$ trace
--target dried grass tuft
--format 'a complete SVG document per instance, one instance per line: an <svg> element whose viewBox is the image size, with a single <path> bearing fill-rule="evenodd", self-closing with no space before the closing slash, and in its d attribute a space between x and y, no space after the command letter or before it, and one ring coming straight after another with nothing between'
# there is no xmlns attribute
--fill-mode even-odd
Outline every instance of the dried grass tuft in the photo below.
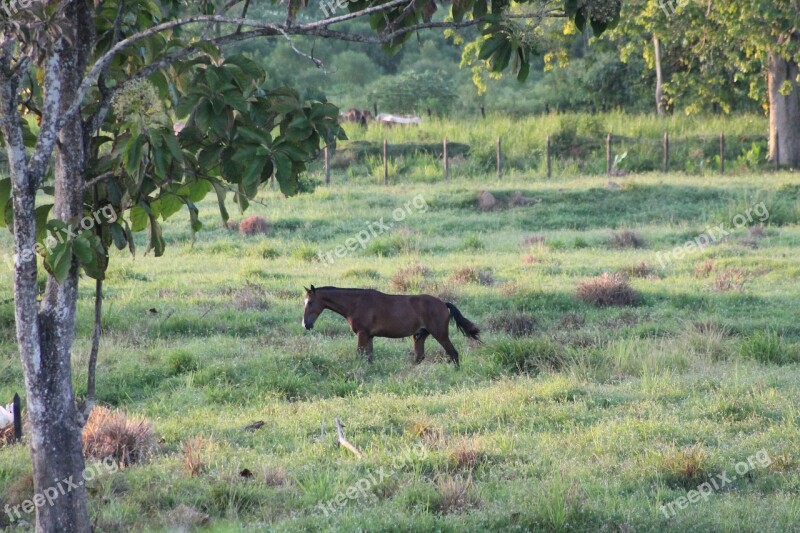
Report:
<svg viewBox="0 0 800 533"><path fill-rule="evenodd" d="M118 411L113 412L106 407L98 406L93 409L83 430L83 450L84 456L104 460L109 457L122 467L144 462L152 455L155 448L155 435L151 424L143 417L128 417L125 413Z"/></svg>
<svg viewBox="0 0 800 533"><path fill-rule="evenodd" d="M744 289L744 285L748 282L751 276L747 271L739 268L730 268L718 273L712 285L712 290L719 292L726 292L735 290L740 292Z"/></svg>
<svg viewBox="0 0 800 533"><path fill-rule="evenodd" d="M393 290L401 292L407 292L413 290L420 290L428 285L431 274L430 268L421 264L415 264L402 269L396 272L390 281L390 286Z"/></svg>
<svg viewBox="0 0 800 533"><path fill-rule="evenodd" d="M628 306L635 305L638 299L637 293L628 283L626 278L622 275L618 273L605 273L600 276L581 282L577 288L577 295L579 299L585 302L599 307L614 306Z"/></svg>
<svg viewBox="0 0 800 533"><path fill-rule="evenodd" d="M501 331L506 333L513 337L531 336L539 328L539 324L535 317L523 312L514 310L507 310L490 316L487 321L487 326L490 331Z"/></svg>
<svg viewBox="0 0 800 533"><path fill-rule="evenodd" d="M264 218L258 215L252 215L245 218L239 222L238 227L239 232L244 235L250 236L270 233L272 229L272 225Z"/></svg>
<svg viewBox="0 0 800 533"><path fill-rule="evenodd" d="M624 231L612 233L608 240L608 246L612 248L623 249L637 249L645 247L645 242L643 237L637 232L629 230L624 230Z"/></svg>
<svg viewBox="0 0 800 533"><path fill-rule="evenodd" d="M181 450L183 455L182 462L184 469L190 477L195 477L205 472L212 457L215 446L213 439L209 438L207 439L199 436L189 437L182 445Z"/></svg>
<svg viewBox="0 0 800 533"><path fill-rule="evenodd" d="M708 277L714 269L715 264L713 260L709 259L695 266L693 272L696 278Z"/></svg>
<svg viewBox="0 0 800 533"><path fill-rule="evenodd" d="M490 286L494 284L495 280L491 269L479 269L472 267L464 267L455 271L450 278L452 282L462 284L470 283Z"/></svg>
<svg viewBox="0 0 800 533"><path fill-rule="evenodd" d="M438 511L444 515L456 513L470 509L480 507L480 501L475 493L471 478L445 476L441 476L437 478L436 482L439 499Z"/></svg>

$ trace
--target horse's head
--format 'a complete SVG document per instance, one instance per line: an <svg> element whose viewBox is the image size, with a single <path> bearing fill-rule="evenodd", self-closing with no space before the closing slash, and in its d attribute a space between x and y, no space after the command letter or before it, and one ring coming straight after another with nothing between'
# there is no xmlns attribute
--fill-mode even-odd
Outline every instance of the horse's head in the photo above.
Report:
<svg viewBox="0 0 800 533"><path fill-rule="evenodd" d="M310 288L305 288L306 293L305 300L304 314L302 322L303 327L308 330L312 329L317 318L324 309L322 299L317 296L315 287L312 284Z"/></svg>

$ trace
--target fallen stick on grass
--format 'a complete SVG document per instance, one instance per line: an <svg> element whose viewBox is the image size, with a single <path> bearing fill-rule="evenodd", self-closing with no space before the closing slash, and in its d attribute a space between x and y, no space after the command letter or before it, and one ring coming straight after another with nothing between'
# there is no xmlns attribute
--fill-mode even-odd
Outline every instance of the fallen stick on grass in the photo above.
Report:
<svg viewBox="0 0 800 533"><path fill-rule="evenodd" d="M345 447L353 453L359 458L362 458L363 454L352 444L345 439L342 426L339 418L337 417L335 420L337 428L338 436L338 444Z"/></svg>

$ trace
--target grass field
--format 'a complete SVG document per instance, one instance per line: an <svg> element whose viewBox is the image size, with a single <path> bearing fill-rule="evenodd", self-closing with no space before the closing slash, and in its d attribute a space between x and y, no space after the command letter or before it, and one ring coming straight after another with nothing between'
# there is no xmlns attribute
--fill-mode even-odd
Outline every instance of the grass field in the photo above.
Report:
<svg viewBox="0 0 800 533"><path fill-rule="evenodd" d="M201 204L204 229L192 245L187 220L171 220L164 230L169 246L163 259L114 253L107 284L98 383L99 403L150 422L156 435L149 459L88 482L97 531L153 531L200 526L216 531L800 531L800 412L800 262L800 179L793 173L720 177L651 174L618 178L621 188L606 188L606 178L453 180L450 184L336 185L286 200L268 189L251 209L273 223L268 237L246 237L220 227L212 201ZM376 339L373 365L356 356L356 341L343 318L326 311L312 333L302 330L303 285L374 287L387 292L428 292L449 299L484 330L484 345L470 342L450 328L463 365L457 372L431 339L425 363L413 367L410 340ZM26 446L0 448L0 510L30 497L30 458ZM14 338L12 305L0 305L0 399L24 389ZM605 273L620 273L636 293L634 305L599 307L578 298L578 285ZM76 389L84 394L94 288L87 279L82 285L74 363ZM721 225L731 234L662 267L659 257ZM335 250L381 219L392 227L340 258ZM361 459L335 444L335 417L344 422L346 437L365 454ZM501 204L490 213L478 210L476 195L488 189ZM0 269L0 302L10 298L11 271ZM747 212L759 227L732 230ZM532 205L507 207L518 190ZM243 429L259 419L265 425L251 432ZM11 243L6 233L0 241L6 251ZM330 251L335 261L320 261Z"/></svg>

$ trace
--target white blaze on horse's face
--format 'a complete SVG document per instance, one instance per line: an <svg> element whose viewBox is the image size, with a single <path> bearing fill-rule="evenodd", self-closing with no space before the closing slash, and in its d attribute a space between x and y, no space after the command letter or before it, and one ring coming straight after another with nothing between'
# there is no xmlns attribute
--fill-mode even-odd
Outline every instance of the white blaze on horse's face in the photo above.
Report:
<svg viewBox="0 0 800 533"><path fill-rule="evenodd" d="M304 307L305 305L304 316L302 322L302 326L307 330L311 330L313 327L315 318L310 317L310 306L311 300L306 296Z"/></svg>

